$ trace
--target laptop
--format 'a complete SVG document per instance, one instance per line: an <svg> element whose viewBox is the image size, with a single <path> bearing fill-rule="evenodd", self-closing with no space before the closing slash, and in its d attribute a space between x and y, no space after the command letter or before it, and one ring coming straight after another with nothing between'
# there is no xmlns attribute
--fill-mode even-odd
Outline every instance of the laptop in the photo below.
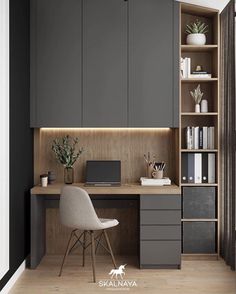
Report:
<svg viewBox="0 0 236 294"><path fill-rule="evenodd" d="M86 178L85 185L88 186L120 186L121 184L121 161L117 160L90 160L86 162Z"/></svg>

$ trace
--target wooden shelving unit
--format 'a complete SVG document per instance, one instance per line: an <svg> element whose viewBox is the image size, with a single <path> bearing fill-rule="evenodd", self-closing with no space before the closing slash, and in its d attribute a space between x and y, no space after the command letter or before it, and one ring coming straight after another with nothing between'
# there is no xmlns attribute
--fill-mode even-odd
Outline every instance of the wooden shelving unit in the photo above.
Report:
<svg viewBox="0 0 236 294"><path fill-rule="evenodd" d="M219 257L219 248L220 216L219 205L220 205L219 180L219 142L219 69L219 12L216 10L188 4L180 3L180 58L190 57L192 66L191 71L195 70L196 65L201 65L208 72L212 74L212 78L181 78L179 79L180 97L180 104L179 147L179 161L180 187L215 187L216 191L216 218L191 218L187 219L183 217L182 223L201 222L208 223L213 221L216 225L215 239L216 241L216 252L210 253L195 254L191 253L183 253L183 255L188 257L193 256L200 259L209 257L209 259ZM199 184L191 183L182 183L181 167L182 155L188 153L215 153L216 157L216 183L212 184L204 183ZM188 126L215 126L215 144L214 149L204 149L190 150L186 149L184 130ZM186 41L185 26L198 19L206 23L209 29L207 36L207 40L206 45L197 46L193 45L187 45ZM200 83L202 92L204 92L204 96L208 101L209 113L194 113L194 101L190 95L190 91L196 88Z"/></svg>

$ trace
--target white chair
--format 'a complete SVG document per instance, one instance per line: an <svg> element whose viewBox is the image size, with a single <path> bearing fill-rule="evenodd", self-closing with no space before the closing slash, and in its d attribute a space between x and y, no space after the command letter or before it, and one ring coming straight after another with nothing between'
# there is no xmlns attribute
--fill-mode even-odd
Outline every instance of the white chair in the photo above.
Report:
<svg viewBox="0 0 236 294"><path fill-rule="evenodd" d="M116 264L115 260L109 240L106 229L117 226L120 223L115 219L103 219L98 217L95 211L91 200L87 192L79 187L71 186L64 186L61 192L60 203L60 215L61 223L66 226L72 229L60 270L59 277L62 273L63 266L68 255L78 244L82 246L83 250L83 261L82 265L85 266L85 249L91 245L91 251L93 274L93 282L96 282L95 265L95 250L96 252L99 244L104 248L104 249L110 253L114 266L116 269ZM101 239L104 235L106 241L107 247L101 243ZM94 232L99 230L103 231L99 235L94 238ZM90 235L90 242L86 243L87 235ZM96 251L95 249L95 242L97 242L96 246ZM82 233L78 234L80 229Z"/></svg>

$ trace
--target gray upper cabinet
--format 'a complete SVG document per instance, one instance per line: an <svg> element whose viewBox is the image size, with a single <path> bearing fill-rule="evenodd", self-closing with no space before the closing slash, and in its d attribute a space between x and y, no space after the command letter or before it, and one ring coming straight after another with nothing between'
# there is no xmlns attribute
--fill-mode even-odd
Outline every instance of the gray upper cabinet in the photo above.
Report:
<svg viewBox="0 0 236 294"><path fill-rule="evenodd" d="M81 58L82 54L81 40L82 32L82 4L81 0L31 0L31 99L31 127L77 127L81 126L82 119L81 102L81 95L82 87L81 83L82 77L82 62Z"/></svg>
<svg viewBox="0 0 236 294"><path fill-rule="evenodd" d="M83 126L88 127L122 127L127 126L127 33L127 2L123 0L85 0L83 6L83 97Z"/></svg>
<svg viewBox="0 0 236 294"><path fill-rule="evenodd" d="M129 0L129 96L129 127L178 127L178 45L178 5L172 0Z"/></svg>

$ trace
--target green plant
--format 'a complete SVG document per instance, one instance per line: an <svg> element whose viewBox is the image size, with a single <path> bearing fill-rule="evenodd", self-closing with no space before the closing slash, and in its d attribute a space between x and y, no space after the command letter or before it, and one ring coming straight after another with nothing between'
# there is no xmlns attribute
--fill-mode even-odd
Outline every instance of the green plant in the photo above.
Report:
<svg viewBox="0 0 236 294"><path fill-rule="evenodd" d="M199 104L201 101L204 94L205 93L201 92L200 85L200 83L195 90L194 88L194 91L190 91L190 93L193 98L195 102L195 104Z"/></svg>
<svg viewBox="0 0 236 294"><path fill-rule="evenodd" d="M208 32L208 25L206 25L206 24L202 22L197 19L197 20L189 25L187 23L186 28L186 33L189 34L195 34L199 33L200 34L204 34Z"/></svg>
<svg viewBox="0 0 236 294"><path fill-rule="evenodd" d="M77 143L78 145L79 140L76 136L76 138L72 138L68 135L67 135L63 137L58 139L58 138L54 140L53 139L52 150L55 154L56 158L57 159L59 163L63 164L64 167L69 168L67 167L72 167L76 161L81 155L84 151L83 147L82 149L81 147L77 152L76 147Z"/></svg>

